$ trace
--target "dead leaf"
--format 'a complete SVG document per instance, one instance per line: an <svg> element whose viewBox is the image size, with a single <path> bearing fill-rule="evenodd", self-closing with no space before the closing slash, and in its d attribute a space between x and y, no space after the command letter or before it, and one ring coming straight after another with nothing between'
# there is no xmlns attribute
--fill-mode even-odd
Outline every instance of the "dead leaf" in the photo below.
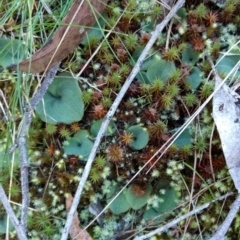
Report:
<svg viewBox="0 0 240 240"><path fill-rule="evenodd" d="M24 72L39 73L51 68L68 56L69 53L72 52L81 41L85 35L88 29L95 24L96 20L96 15L98 18L105 8L108 0L89 0L91 1L83 0L75 0L72 5L68 13L63 20L61 25L56 31L53 36L53 38L30 58L25 60L18 64L20 70ZM17 65L8 67L10 68L8 69L17 70ZM73 17L72 26L68 28L68 27ZM81 5L80 9L76 14L76 11L80 4ZM63 37L66 31L66 34L64 38L61 42L62 37ZM76 16L74 17L75 12Z"/></svg>
<svg viewBox="0 0 240 240"><path fill-rule="evenodd" d="M100 202L100 201L95 202L97 203L91 203L89 207L89 212L92 214L96 217L97 217L97 222L101 225L103 224L104 216L104 214L98 215L102 212L103 208Z"/></svg>
<svg viewBox="0 0 240 240"><path fill-rule="evenodd" d="M71 239L78 240L93 240L92 238L86 230L80 228L80 220L79 220L77 212L74 215L71 227L69 232ZM69 195L66 199L66 209L68 213L70 209L73 201L73 199L72 195Z"/></svg>
<svg viewBox="0 0 240 240"><path fill-rule="evenodd" d="M239 146L240 140L240 96L230 88L224 83L221 87L216 93L213 97L213 117L218 130L222 145L222 147L229 172L234 182L235 186L240 194L240 150ZM219 76L215 76L215 91L222 82L221 78Z"/></svg>

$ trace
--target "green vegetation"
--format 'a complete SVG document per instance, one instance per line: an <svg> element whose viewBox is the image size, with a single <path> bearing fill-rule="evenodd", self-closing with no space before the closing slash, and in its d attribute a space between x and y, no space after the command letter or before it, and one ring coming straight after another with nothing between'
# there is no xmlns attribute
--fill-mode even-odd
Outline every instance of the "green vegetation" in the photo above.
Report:
<svg viewBox="0 0 240 240"><path fill-rule="evenodd" d="M196 207L234 189L225 162L220 140L212 118L212 105L210 101L189 126L168 146L168 141L208 98L214 90L214 78L210 75L211 67L206 57L207 52L216 64L221 77L227 75L239 60L239 47L238 38L240 34L239 1L229 0L223 5L214 0L204 4L199 1L188 1L173 20L160 35L143 63L139 72L127 91L107 129L100 144L78 207L78 214L82 228L88 225L97 214L113 200L102 216L104 224L99 219L86 229L95 239L107 239L121 233L121 239L132 239L137 234L147 233L158 226L182 215ZM37 107L28 133L27 150L30 180L29 184L30 206L28 221L28 239L59 239L67 215L65 201L69 194L75 195L77 187L97 135L107 113L148 41L156 25L164 19L166 10L158 1L133 0L125 1L114 1L110 0L102 16L89 31L79 46L62 61L57 75L44 97ZM10 199L16 215L20 216L21 188L18 153L8 154L8 150L19 135L26 106L38 89L43 76L39 74L24 73L18 70L5 69L10 65L18 63L38 50L49 40L68 10L73 1L34 1L30 4L25 1L3 1L0 5L0 66L4 68L0 75L0 182ZM225 218L232 200L228 198L211 205L208 209L177 224L174 230L168 229L165 233L156 235L156 239L171 239L182 238L188 239L209 238ZM4 239L6 235L16 240L16 235L11 224L7 230L7 214L0 204L0 238ZM227 234L228 239L239 239L240 218L239 214ZM239 69L230 78L230 85L234 86L239 77ZM89 211L89 206L94 203L97 207L96 215ZM128 185L116 198L116 195L127 183Z"/></svg>

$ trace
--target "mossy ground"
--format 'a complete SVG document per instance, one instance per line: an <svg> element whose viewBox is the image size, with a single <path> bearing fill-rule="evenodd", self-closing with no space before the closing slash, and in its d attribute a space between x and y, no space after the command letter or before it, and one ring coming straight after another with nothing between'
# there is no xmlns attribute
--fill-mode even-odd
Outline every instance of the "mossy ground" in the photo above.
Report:
<svg viewBox="0 0 240 240"><path fill-rule="evenodd" d="M213 0L205 4L195 1L187 1L187 5L163 32L154 45L140 72L128 90L113 119L115 130L103 138L83 193L78 211L82 227L86 226L94 217L88 210L90 204L97 203L103 207L107 205L108 195L113 188L119 189L126 184L137 171L153 156L199 107L213 91L214 79L208 78L211 68L203 53L208 52L215 62L221 53L232 47L240 33L240 22L239 15L240 5L237 1L229 0L224 7L216 5ZM134 65L137 58L148 41L155 26L164 18L166 10L156 1L147 1L130 0L128 1L110 1L105 12L105 22L102 27L104 34L112 30L107 40L96 38L98 33L94 33L61 63L60 69L74 74L78 73L102 41L102 45L83 72L79 84L83 94L82 98L85 104L84 116L82 120L68 125L60 123L55 125L43 122L35 115L29 132L28 147L30 170L30 186L31 208L29 218L29 239L58 239L66 217L65 198L69 193L74 194L86 162L80 156L64 154L63 146L78 130L87 130L92 143L95 137L91 135L91 128L96 120L103 119ZM186 135L182 135L156 163L162 152L157 153L131 185L136 198L145 193L147 183L152 186L151 194L142 208L135 210L131 209L118 215L114 214L109 208L104 215L104 225L96 221L87 229L95 239L106 239L122 231L124 238L134 235L135 231L145 232L151 230L155 223L144 219L144 213L151 209L156 209L165 200L163 192L170 188L176 192L176 208L162 223L181 215L192 209L192 204L201 205L233 189L233 184L227 170L218 134L214 129L210 102L187 129ZM1 144L5 148L11 145L11 136L15 136L17 128L23 114L22 99L29 99L37 86L37 76L26 76L19 73L5 71L0 74L0 86L7 104L3 105L6 110L8 106L12 117L10 122L3 117L0 123ZM28 26L24 20L30 20L33 12L42 13L44 27L40 25L40 15L36 15L34 28L31 32L35 50L39 48L45 40L44 36L51 33L53 21L50 15L41 9L42 3L36 1L30 13L25 9L24 16L16 9L10 10L11 3L0 8L2 18L2 36L19 38L21 30L26 34ZM232 199L213 204L204 212L181 223L156 239L198 239L200 234L205 239L213 233L226 216ZM11 193L11 200L21 202L19 173L15 166L11 175L8 168L0 165L0 182L6 191ZM146 145L142 150L131 147L132 141L137 140L128 131L129 127L138 125L150 134ZM227 235L232 239L237 238L239 230L239 216ZM61 6L55 1L46 2L57 17L62 14ZM167 69L166 73L159 72L157 68ZM238 52L240 47L236 46L233 51ZM12 178L12 183L9 191L9 183ZM1 206L2 217L5 212ZM2 111L1 116L8 115ZM15 210L20 209L14 204ZM197 76L191 75L197 71Z"/></svg>

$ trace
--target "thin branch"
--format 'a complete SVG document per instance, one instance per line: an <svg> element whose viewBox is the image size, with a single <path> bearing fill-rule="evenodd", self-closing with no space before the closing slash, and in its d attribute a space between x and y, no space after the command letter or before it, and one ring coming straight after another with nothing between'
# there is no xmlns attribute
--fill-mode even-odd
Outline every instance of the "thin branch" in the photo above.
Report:
<svg viewBox="0 0 240 240"><path fill-rule="evenodd" d="M29 197L28 174L28 170L29 164L28 166L27 147L27 137L29 129L31 124L33 112L39 102L41 101L49 86L52 82L54 78L59 67L59 64L49 70L40 87L34 96L30 101L30 103L27 103L25 107L26 109L20 127L19 135L17 139L15 144L13 145L9 151L10 153L14 151L18 146L20 154L20 161L21 183L22 201L21 218L20 223L25 233L27 229L27 221L29 202Z"/></svg>
<svg viewBox="0 0 240 240"><path fill-rule="evenodd" d="M161 23L157 25L155 30L152 35L152 36L146 46L139 58L133 69L120 91L108 112L104 119L93 146L92 150L90 154L82 176L76 192L74 198L73 203L68 214L67 220L64 228L62 233L61 240L66 240L72 223L73 218L80 200L83 189L88 177L93 162L98 148L101 142L102 137L107 129L107 127L117 108L125 94L130 85L139 71L142 64L148 53L164 28L167 24L181 7L182 7L186 0L179 0L168 14Z"/></svg>
<svg viewBox="0 0 240 240"><path fill-rule="evenodd" d="M218 229L217 232L208 240L215 240L224 239L224 237L226 234L232 222L236 215L239 210L240 204L240 195L239 195L232 205L230 210L226 218L222 224Z"/></svg>
<svg viewBox="0 0 240 240"><path fill-rule="evenodd" d="M232 193L228 193L216 199L211 201L211 202L201 205L203 206L198 207L191 211L186 214L185 214L174 220L162 226L157 229L156 229L145 235L135 237L133 240L140 240L149 239L156 234L158 234L165 231L170 228L176 226L179 222L200 212L208 207L209 207L209 205L219 200L222 200L234 194L231 192ZM218 240L223 238L216 238Z"/></svg>
<svg viewBox="0 0 240 240"><path fill-rule="evenodd" d="M59 67L59 65L56 65L48 71L44 80L37 92L34 96L30 102L31 103L26 105L26 111L22 121L22 126L17 142L18 148L19 146L20 157L20 161L21 177L22 199L21 225L26 233L27 225L27 221L29 202L29 197L28 174L28 170L29 164L28 166L27 147L27 137L29 129L31 124L33 112L39 102L41 101L49 86L52 82L54 78Z"/></svg>
<svg viewBox="0 0 240 240"><path fill-rule="evenodd" d="M59 67L59 64L57 64L57 65L51 68L47 73L40 87L37 92L34 96L30 102L31 108L34 110L38 104L40 102L47 91L49 87L49 85L53 82L53 78L54 80L56 74Z"/></svg>
<svg viewBox="0 0 240 240"><path fill-rule="evenodd" d="M17 218L14 213L12 208L4 191L4 190L0 184L0 198L3 205L12 223L15 228L19 240L27 240L27 238L25 232L23 228L20 224Z"/></svg>

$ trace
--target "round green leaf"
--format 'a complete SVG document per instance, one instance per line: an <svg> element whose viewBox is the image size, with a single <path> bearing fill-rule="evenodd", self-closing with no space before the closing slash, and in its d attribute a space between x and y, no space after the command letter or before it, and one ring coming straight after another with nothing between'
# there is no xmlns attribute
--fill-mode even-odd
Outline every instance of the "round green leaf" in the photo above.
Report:
<svg viewBox="0 0 240 240"><path fill-rule="evenodd" d="M153 209L159 213L162 213L170 211L177 205L178 197L176 192L173 188L169 188L165 190L165 193L166 194L158 196L164 201L157 207L153 207Z"/></svg>
<svg viewBox="0 0 240 240"><path fill-rule="evenodd" d="M148 220L152 218L156 218L154 221L155 224L165 220L169 215L171 210L176 207L178 199L178 198L177 194L175 190L171 188L169 188L165 190L165 194L164 195L160 195L159 198L163 199L163 202L158 205L160 206L156 207L153 207L148 210L144 213L143 218L146 220ZM169 213L166 213L167 212ZM158 216L160 217L157 217Z"/></svg>
<svg viewBox="0 0 240 240"><path fill-rule="evenodd" d="M239 53L235 55L224 56L222 59L222 53L219 57L217 61L217 65L216 67L219 73L225 76L231 71L240 59L240 57ZM234 74L235 77L239 77L240 75L240 69L238 69Z"/></svg>
<svg viewBox="0 0 240 240"><path fill-rule="evenodd" d="M0 65L5 68L13 64L16 64L22 61L25 57L25 49L26 49L25 45L23 45L21 41L13 39L1 38L0 39Z"/></svg>
<svg viewBox="0 0 240 240"><path fill-rule="evenodd" d="M156 217L160 214L152 208L149 209L144 212L143 219L147 221L150 219L151 219Z"/></svg>
<svg viewBox="0 0 240 240"><path fill-rule="evenodd" d="M129 204L130 205L132 209L137 210L143 207L147 202L152 190L152 186L149 184L146 185L146 191L143 196L136 196L133 192L133 190L134 184L133 184L129 186L126 191L126 199Z"/></svg>
<svg viewBox="0 0 240 240"><path fill-rule="evenodd" d="M185 81L189 84L191 89L194 90L196 90L200 84L201 82L201 72L199 68L197 67L195 67L191 70L190 75L188 75L185 79Z"/></svg>
<svg viewBox="0 0 240 240"><path fill-rule="evenodd" d="M76 133L73 137L68 140L66 144L65 142L63 146L64 152L68 155L76 155L80 156L81 160L82 160L86 161L92 149L93 143L88 139L89 133L88 135L88 131L84 130L80 130L80 131Z"/></svg>
<svg viewBox="0 0 240 240"><path fill-rule="evenodd" d="M137 80L141 82L146 84L150 83L150 82L145 71L139 71L137 75L136 76Z"/></svg>
<svg viewBox="0 0 240 240"><path fill-rule="evenodd" d="M149 134L146 129L140 126L136 125L130 127L125 131L132 134L133 136L133 141L129 146L134 149L137 150L143 149L148 143L149 139Z"/></svg>
<svg viewBox="0 0 240 240"><path fill-rule="evenodd" d="M189 130L188 128L184 130L176 140L174 143L178 148L182 148L182 147L187 145L191 145L191 135Z"/></svg>
<svg viewBox="0 0 240 240"><path fill-rule="evenodd" d="M188 14L187 15L187 11L186 8L180 8L177 12L177 14L180 18L185 19L186 19ZM176 23L177 21L177 19L173 19L175 20Z"/></svg>
<svg viewBox="0 0 240 240"><path fill-rule="evenodd" d="M111 206L109 206L112 212L117 215L125 212L130 209L130 206L126 199L124 191L122 192L121 192L119 196L109 205ZM107 201L110 202L110 200Z"/></svg>
<svg viewBox="0 0 240 240"><path fill-rule="evenodd" d="M70 124L81 120L83 116L84 110L84 104L82 98L82 93L80 88L76 79L75 79L68 73L62 73L54 79L53 83L51 84L42 101L37 105L36 111L40 118L44 121L48 123L54 123L52 124L61 123Z"/></svg>
<svg viewBox="0 0 240 240"><path fill-rule="evenodd" d="M182 62L188 63L188 64L193 66L198 60L199 56L199 53L193 50L190 44L189 43L184 51L183 50L182 57Z"/></svg>
<svg viewBox="0 0 240 240"><path fill-rule="evenodd" d="M7 229L7 215L5 214L4 216L0 217L0 233L2 234L6 233ZM8 231L13 231L14 229L14 227L11 221L9 219L9 226Z"/></svg>
<svg viewBox="0 0 240 240"><path fill-rule="evenodd" d="M136 63L144 48L143 46L138 46L135 50L132 55L131 61L130 62L132 66L133 64L133 67Z"/></svg>
<svg viewBox="0 0 240 240"><path fill-rule="evenodd" d="M102 123L102 119L95 121L91 127L91 130L90 131L93 137L96 137L100 129ZM116 124L112 121L110 121L109 126L108 124L107 130L104 135L105 136L110 136L115 132L117 128Z"/></svg>
<svg viewBox="0 0 240 240"><path fill-rule="evenodd" d="M176 69L174 62L170 61L166 61L161 59L162 60L155 60L155 62L148 68L147 72L147 76L150 82L151 82L157 79L161 79L165 82L167 81L170 76L171 78L172 71L173 73Z"/></svg>
<svg viewBox="0 0 240 240"><path fill-rule="evenodd" d="M146 58L143 62L141 66L141 71L147 71L147 70L153 63L157 61L157 59L160 59L160 55L157 51L157 53L151 55L146 57ZM130 61L130 63L133 67L135 65L142 52L144 49L144 47L142 46L138 46L134 52L133 51L132 57Z"/></svg>
<svg viewBox="0 0 240 240"><path fill-rule="evenodd" d="M160 61L156 59L161 59L161 56L157 53L154 54L146 58L143 63L141 67L141 70L146 71L147 71L149 67L157 61Z"/></svg>

